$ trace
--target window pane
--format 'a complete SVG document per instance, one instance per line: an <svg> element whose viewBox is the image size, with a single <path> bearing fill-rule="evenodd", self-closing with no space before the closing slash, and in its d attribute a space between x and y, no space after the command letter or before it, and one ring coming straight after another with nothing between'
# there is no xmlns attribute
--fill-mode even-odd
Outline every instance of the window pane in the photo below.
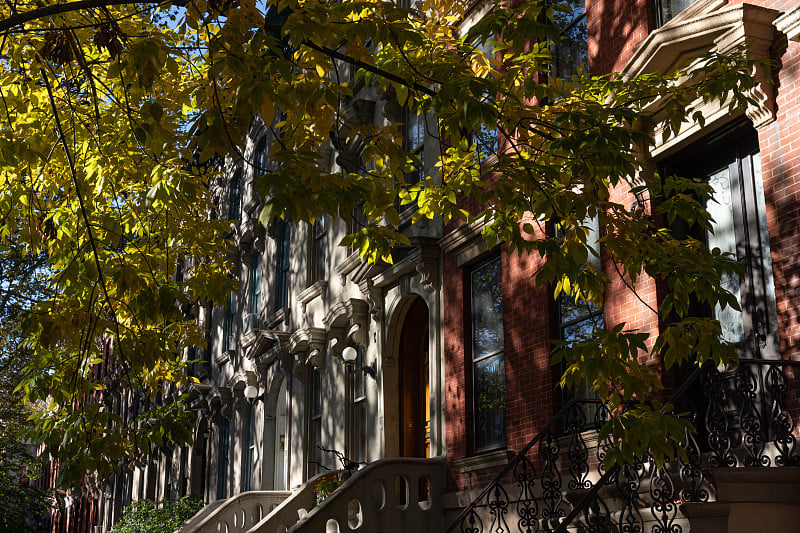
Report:
<svg viewBox="0 0 800 533"><path fill-rule="evenodd" d="M232 179L231 187L229 211L229 219L236 220L240 219L241 186L242 169L239 166L236 170Z"/></svg>
<svg viewBox="0 0 800 533"><path fill-rule="evenodd" d="M219 430L218 477L217 496L218 500L227 497L227 478L229 455L229 422L227 418L223 418Z"/></svg>
<svg viewBox="0 0 800 533"><path fill-rule="evenodd" d="M473 334L473 358L477 359L481 357L503 349L502 280L500 257L498 257L472 271L471 278L472 295L471 293Z"/></svg>
<svg viewBox="0 0 800 533"><path fill-rule="evenodd" d="M350 460L361 463L366 461L366 422L367 414L366 410L367 402L363 399L354 403L353 410L353 449L350 454Z"/></svg>
<svg viewBox="0 0 800 533"><path fill-rule="evenodd" d="M558 298L561 316L561 323L565 324L586 318L599 312L596 306L590 302L585 301L580 297L577 304L572 297L563 294Z"/></svg>
<svg viewBox="0 0 800 533"><path fill-rule="evenodd" d="M284 223L280 229L278 245L278 255L276 265L276 290L275 311L288 306L289 272L290 265L289 260L289 225Z"/></svg>
<svg viewBox="0 0 800 533"><path fill-rule="evenodd" d="M661 20L661 25L665 24L691 5L696 0L660 0L659 4Z"/></svg>
<svg viewBox="0 0 800 533"><path fill-rule="evenodd" d="M589 338L592 336L595 329L604 327L604 322L602 314L599 314L586 319L565 327L562 330L562 340L563 340L570 344Z"/></svg>
<svg viewBox="0 0 800 533"><path fill-rule="evenodd" d="M251 281L251 298L250 313L260 313L261 284L262 276L262 257L260 251L254 250L254 256L253 265L251 270L252 274Z"/></svg>
<svg viewBox="0 0 800 533"><path fill-rule="evenodd" d="M359 399L365 396L365 372L358 370L352 375L353 384L354 398ZM363 347L359 346L357 348L357 358L354 363L355 369L361 369L364 365L364 351Z"/></svg>
<svg viewBox="0 0 800 533"><path fill-rule="evenodd" d="M505 444L504 409L504 355L500 353L482 360L474 364L474 401L475 417L476 449L479 450Z"/></svg>
<svg viewBox="0 0 800 533"><path fill-rule="evenodd" d="M713 199L708 202L706 207L713 220L712 227L714 232L708 232L707 238L709 249L719 248L721 251L730 253L737 258L737 240L735 230L730 171L727 167L709 176L709 184L713 189ZM741 311L737 311L729 306L723 309L717 304L714 315L720 322L722 329L722 338L730 342L741 342L744 336ZM722 286L736 296L737 300L741 301L740 278L735 275L725 275L722 279Z"/></svg>
<svg viewBox="0 0 800 533"><path fill-rule="evenodd" d="M312 282L322 280L326 278L327 243L327 236L328 226L327 217L323 216L318 218L314 225L314 242L313 259L314 263L312 268L314 269L312 278Z"/></svg>
<svg viewBox="0 0 800 533"><path fill-rule="evenodd" d="M229 295L226 310L226 314L224 336L224 343L223 350L235 350L236 346L235 339L235 320L237 304L237 297L236 293L232 291Z"/></svg>
<svg viewBox="0 0 800 533"><path fill-rule="evenodd" d="M568 3L573 9L572 13L555 12L554 17L554 22L561 30L561 40L556 46L553 59L555 64L554 73L559 78L568 79L577 72L579 66L588 64L588 36L586 24L585 5L585 0L573 0Z"/></svg>
<svg viewBox="0 0 800 533"><path fill-rule="evenodd" d="M266 170L267 164L267 140L265 135L259 142L256 149L255 160L255 167L256 167L254 172L255 176L259 176L263 174Z"/></svg>

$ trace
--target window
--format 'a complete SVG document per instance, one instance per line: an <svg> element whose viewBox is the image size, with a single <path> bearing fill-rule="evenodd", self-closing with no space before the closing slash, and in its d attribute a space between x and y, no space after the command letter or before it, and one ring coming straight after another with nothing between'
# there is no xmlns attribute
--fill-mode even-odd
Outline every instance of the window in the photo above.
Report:
<svg viewBox="0 0 800 533"><path fill-rule="evenodd" d="M677 234L687 232L704 241L712 248L731 253L746 269L745 277L731 276L722 280L724 286L738 298L743 311L737 311L729 307L707 311L720 321L723 339L736 344L740 357L763 358L777 357L777 317L768 230L760 160L756 132L748 122L740 122L712 135L665 162L662 169L666 173L707 180L713 190L713 199L705 205L713 219L711 233L694 228L674 228Z"/></svg>
<svg viewBox="0 0 800 533"><path fill-rule="evenodd" d="M232 220L239 220L241 217L241 192L242 170L241 166L237 166L231 181L231 186L229 208L229 214L228 218Z"/></svg>
<svg viewBox="0 0 800 533"><path fill-rule="evenodd" d="M248 491L252 489L252 481L255 464L256 447L255 440L256 430L255 426L256 420L253 403L248 402L246 418L245 437L245 447L244 451L245 453L242 477L242 491Z"/></svg>
<svg viewBox="0 0 800 533"><path fill-rule="evenodd" d="M655 0L655 10L658 27L662 26L671 20L680 13L689 7L696 0Z"/></svg>
<svg viewBox="0 0 800 533"><path fill-rule="evenodd" d="M425 157L426 116L416 110L409 110L406 114L406 124L405 141L407 150L419 159L419 163L416 167L416 169L411 178L407 181L416 183L422 176L426 170Z"/></svg>
<svg viewBox="0 0 800 533"><path fill-rule="evenodd" d="M567 5L572 8L571 12L558 11L554 13L554 24L560 29L561 41L554 46L552 51L553 57L553 76L567 80L577 73L580 66L588 64L588 36L586 22L585 0L568 0Z"/></svg>
<svg viewBox="0 0 800 533"><path fill-rule="evenodd" d="M227 484L229 465L229 419L223 416L219 429L218 468L217 499L223 499L227 497Z"/></svg>
<svg viewBox="0 0 800 533"><path fill-rule="evenodd" d="M591 337L596 329L601 329L605 327L603 308L599 308L581 297L577 299L562 292L558 298L558 306L559 338L569 345ZM588 383L584 382L569 390L563 390L563 400L564 404L573 399L595 399L599 397L596 391L590 390ZM594 251L599 253L599 220L596 216L585 224L588 229L587 243ZM580 421L580 425L593 424L600 421L595 418L602 412L598 404L583 404L579 406L585 420ZM601 269L601 259L590 252L588 260L597 270ZM567 416L576 416L574 412L570 412ZM563 365L561 371L566 369Z"/></svg>
<svg viewBox="0 0 800 533"><path fill-rule="evenodd" d="M326 279L326 269L328 240L329 220L327 216L324 215L317 218L312 227L312 236L310 244L309 276L308 283L309 285L315 282Z"/></svg>
<svg viewBox="0 0 800 533"><path fill-rule="evenodd" d="M262 279L262 254L257 250L253 250L253 261L251 271L251 275L250 314L256 314L260 313L261 301Z"/></svg>
<svg viewBox="0 0 800 533"><path fill-rule="evenodd" d="M190 471L189 472L190 449L188 445L184 445L181 451L180 480L180 485L179 496L182 497L189 495Z"/></svg>
<svg viewBox="0 0 800 533"><path fill-rule="evenodd" d="M225 316L223 340L223 350L236 350L235 327L236 314L237 310L237 294L232 290L228 298L225 310Z"/></svg>
<svg viewBox="0 0 800 533"><path fill-rule="evenodd" d="M347 233L357 233L369 223L364 209L364 203L362 200L352 211ZM358 248L354 242L349 248L350 253L357 251Z"/></svg>
<svg viewBox="0 0 800 533"><path fill-rule="evenodd" d="M481 124L479 130L472 135L472 142L477 143L477 156L478 162L482 162L492 155L496 154L498 147L498 138L496 124L490 127L485 124ZM472 44L476 49L480 50L487 58L492 59L494 56L494 45L479 41ZM496 98L492 95L484 94L482 99L483 103L489 103L494 104Z"/></svg>
<svg viewBox="0 0 800 533"><path fill-rule="evenodd" d="M475 452L505 447L505 408L504 343L501 260L498 255L472 268L469 276L471 316L473 429Z"/></svg>
<svg viewBox="0 0 800 533"><path fill-rule="evenodd" d="M281 223L278 236L277 245L276 270L276 282L275 286L276 294L274 311L277 311L288 306L289 302L289 276L290 272L289 253L289 240L290 236L289 231L290 227L289 224Z"/></svg>
<svg viewBox="0 0 800 533"><path fill-rule="evenodd" d="M355 373L350 375L350 385L352 392L352 396L350 438L350 444L348 452L348 458L357 463L366 462L366 437L367 403L365 381L366 374L359 369L364 367L364 351L363 347L357 346L357 358L353 364L354 368L358 369Z"/></svg>
<svg viewBox="0 0 800 533"><path fill-rule="evenodd" d="M268 158L267 157L268 153L267 146L267 136L262 136L256 146L254 161L254 177L258 177L265 173L267 169Z"/></svg>
<svg viewBox="0 0 800 533"><path fill-rule="evenodd" d="M322 412L321 377L319 370L312 366L309 370L308 382L309 384L309 395L308 393L309 406L308 410L309 414L308 447L308 456L307 475L309 479L324 470L321 463L321 454Z"/></svg>
<svg viewBox="0 0 800 533"><path fill-rule="evenodd" d="M174 477L173 466L173 454L172 450L169 450L163 455L164 459L164 477L165 481L163 499L170 499L174 497L173 490Z"/></svg>

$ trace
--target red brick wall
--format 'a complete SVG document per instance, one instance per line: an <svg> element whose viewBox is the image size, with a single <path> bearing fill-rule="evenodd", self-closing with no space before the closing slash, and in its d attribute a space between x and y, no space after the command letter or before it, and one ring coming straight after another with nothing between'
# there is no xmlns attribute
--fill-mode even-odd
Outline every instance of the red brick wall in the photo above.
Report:
<svg viewBox="0 0 800 533"><path fill-rule="evenodd" d="M778 35L773 58L781 60L776 67L777 121L758 130L779 320L780 351L784 358L800 359L800 214L800 43L782 41ZM554 373L550 365L550 339L556 335L552 322L552 296L549 290L536 288L530 276L536 269L536 258L511 256L503 253L506 386L506 430L508 449L518 451L553 414L559 402ZM463 270L456 265L454 256L444 257L444 340L445 346L447 454L451 461L448 476L448 490L481 486L496 473L488 471L462 475L451 462L471 454L471 415L469 401L469 362L464 360L465 340L470 337L465 320ZM591 69L599 73L622 69L636 47L654 26L650 0L590 0L587 7ZM637 298L618 275L607 259L603 265L612 280L607 292L604 317L609 325L625 321L629 327L657 334L658 318L651 308L657 307L657 287L653 280L641 276L637 282ZM795 0L761 2L764 6L783 11L795 6ZM614 193L614 201L632 202L633 198ZM659 365L659 360L648 360L648 365ZM729 5L742 2L734 0Z"/></svg>
<svg viewBox="0 0 800 533"><path fill-rule="evenodd" d="M632 54L636 45L643 40L654 26L653 7L653 0L587 0L587 28L589 36L589 59L592 72L598 74L620 71Z"/></svg>
<svg viewBox="0 0 800 533"><path fill-rule="evenodd" d="M776 62L775 81L777 121L758 130L762 167L778 311L780 349L783 358L800 359L800 270L797 259L800 255L800 169L800 43L789 41L776 33L776 41L773 47L772 60ZM589 54L592 72L601 73L621 70L635 49L655 25L651 0L601 0L587 2L587 24L589 35ZM606 315L608 321L613 322L618 318L614 309L619 305L634 305L641 307L632 295L617 283L611 290ZM729 0L728 6L749 3L785 12L797 6L794 0ZM638 324L646 319L647 312L637 308L632 315Z"/></svg>
<svg viewBox="0 0 800 533"><path fill-rule="evenodd" d="M468 436L467 431L466 372L464 330L464 302L463 277L453 255L445 255L443 261L443 309L445 380L446 453L448 458L448 491L461 486L451 461L464 457L468 454L467 443Z"/></svg>
<svg viewBox="0 0 800 533"><path fill-rule="evenodd" d="M501 253L503 296L506 426L507 449L515 452L524 447L557 410L560 396L556 389L555 375L550 363L553 302L551 289L536 287L532 277L538 266L538 256L509 255L504 249ZM451 462L472 454L471 362L466 344L470 338L469 310L465 306L465 273L470 267L457 267L454 256L446 255L444 259L444 340L445 350L447 454L451 460L448 476L448 490L458 490L485 484L493 478L498 469L489 469L463 474Z"/></svg>

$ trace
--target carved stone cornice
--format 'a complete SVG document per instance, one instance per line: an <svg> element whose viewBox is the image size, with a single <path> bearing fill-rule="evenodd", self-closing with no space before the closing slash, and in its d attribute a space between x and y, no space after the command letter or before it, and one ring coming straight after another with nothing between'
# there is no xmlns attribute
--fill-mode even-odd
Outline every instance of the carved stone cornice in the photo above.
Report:
<svg viewBox="0 0 800 533"><path fill-rule="evenodd" d="M358 285L367 303L369 311L374 320L380 321L383 310L383 292L381 288L376 286L373 280L369 278L362 280Z"/></svg>
<svg viewBox="0 0 800 533"><path fill-rule="evenodd" d="M439 272L441 249L435 244L425 242L415 247L401 260L371 278L375 287L382 288L390 285L403 276L416 272L420 275L421 283L426 291L432 292L438 289L441 281Z"/></svg>
<svg viewBox="0 0 800 533"><path fill-rule="evenodd" d="M425 291L429 293L433 293L440 289L441 285L440 266L440 249L432 247L425 247L420 249L420 255L419 260L416 264L416 268L417 272L420 276L420 281Z"/></svg>
<svg viewBox="0 0 800 533"><path fill-rule="evenodd" d="M251 361L261 359L263 354L277 345L282 350L286 350L288 341L290 334L284 331L267 329L253 330L243 336L242 343L242 348L244 357Z"/></svg>
<svg viewBox="0 0 800 533"><path fill-rule="evenodd" d="M800 41L800 6L793 9L782 15L775 20L775 27L786 36L788 40Z"/></svg>
<svg viewBox="0 0 800 533"><path fill-rule="evenodd" d="M343 261L335 267L335 271L340 275L342 286L347 284L348 279L356 285L360 285L363 280L367 278L375 275L384 270L388 266L384 263L370 263L366 260L362 260L357 252L353 252Z"/></svg>
<svg viewBox="0 0 800 533"><path fill-rule="evenodd" d="M253 248L255 243L259 238L262 244L267 231L256 218L248 217L241 221L235 233L236 242L239 248L244 250ZM261 250L263 252L263 246Z"/></svg>
<svg viewBox="0 0 800 533"><path fill-rule="evenodd" d="M774 31L773 22L780 12L748 4L742 4L684 20L679 24L668 24L650 33L636 50L623 70L624 74L637 75L655 72L665 73L688 61L698 58L710 51L725 54L742 45L748 45L752 58L769 60ZM751 74L759 81L749 94L756 102L748 105L745 112L757 129L775 120L775 96L768 67L757 66ZM711 115L714 119L727 115L727 107L723 105L721 109L701 108L705 115ZM654 118L658 120L659 102L655 101L652 107ZM706 123L712 122L706 116ZM662 137L657 130L657 138Z"/></svg>
<svg viewBox="0 0 800 533"><path fill-rule="evenodd" d="M328 290L328 280L319 280L304 290L295 297L300 302L302 311L305 315L307 307L307 304L317 297L325 298Z"/></svg>

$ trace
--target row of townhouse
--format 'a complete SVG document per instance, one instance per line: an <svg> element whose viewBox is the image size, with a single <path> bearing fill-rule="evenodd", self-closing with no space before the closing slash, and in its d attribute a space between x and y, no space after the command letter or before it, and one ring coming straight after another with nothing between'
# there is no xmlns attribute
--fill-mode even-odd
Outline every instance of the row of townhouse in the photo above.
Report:
<svg viewBox="0 0 800 533"><path fill-rule="evenodd" d="M502 244L489 250L481 236L481 223L444 227L437 219L410 224L411 209L403 213L401 227L412 243L395 251L395 264L366 264L354 251L336 244L354 227L323 216L312 225L277 222L265 228L256 219L262 202L251 186L256 168L269 168L270 128L254 125L240 161L231 161L215 192L220 217L231 218L232 253L242 289L225 306L200 309L199 319L208 329L208 349L197 354L195 405L201 408L193 446L169 450L118 480L104 497L97 523L104 532L132 500L193 494L210 504L184 531L346 531L445 530L472 531L549 530L574 510L586 530L709 531L796 530L800 512L794 418L799 414L793 363L800 355L800 121L800 8L791 0L595 0L577 3L574 15L565 22L565 47L557 54L563 72L586 60L593 72L658 73L710 51L724 52L741 43L772 66L761 70L752 105L734 116L724 108L706 109L706 124L687 123L682 131L643 156L650 170L680 171L713 185L716 203L710 204L716 231L699 236L709 244L734 253L748 270L744 279L734 280L743 311L718 313L726 339L736 342L746 363L726 372L708 368L687 387L700 431L686 458L661 470L647 460L610 476L596 466L604 444L557 415L566 401L550 361L553 338L568 340L588 324L621 322L654 333L661 325L651 310L664 294L653 280L638 283L638 297L615 275L603 308L571 305L530 281L538 259L510 254ZM362 467L334 495L311 511L314 476L343 467L335 451ZM351 104L355 123L397 120L398 111L364 87ZM439 150L424 116L405 116L408 138L431 172ZM348 147L332 147L328 155L333 169L349 167ZM602 498L578 509L578 497L594 488ZM479 17L491 4L476 1L466 17ZM690 373L679 369L666 382L682 385ZM623 202L642 201L622 189L614 194ZM595 409L581 409L578 419L597 414Z"/></svg>

